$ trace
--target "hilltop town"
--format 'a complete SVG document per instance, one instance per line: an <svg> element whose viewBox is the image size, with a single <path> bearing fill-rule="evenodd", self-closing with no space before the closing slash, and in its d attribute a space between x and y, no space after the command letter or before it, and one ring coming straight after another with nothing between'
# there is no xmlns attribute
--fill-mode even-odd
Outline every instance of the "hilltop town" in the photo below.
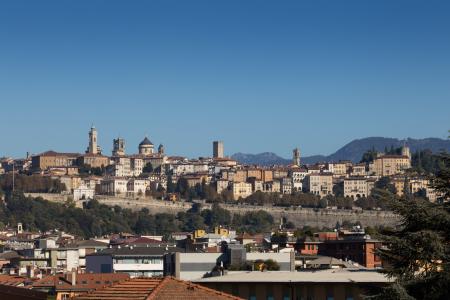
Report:
<svg viewBox="0 0 450 300"><path fill-rule="evenodd" d="M348 161L327 162L303 165L299 148L294 149L291 164L286 166L270 166L244 165L230 158L224 156L224 143L220 141L213 141L212 157L202 157L194 159L167 155L162 143L156 148L147 136L137 145L137 154L127 154L124 138L114 139L111 156L104 154L98 143L98 132L94 126L89 132L89 141L86 153L63 153L50 150L36 155L29 155L24 159L4 158L1 162L0 174L16 174L37 175L57 180L63 184L62 193L68 195L76 202L92 199L97 195L106 195L116 197L143 198L150 197L174 201L200 199L225 202L253 200L252 195L264 193L268 194L295 195L303 194L315 196L315 199L328 198L330 203L337 201L333 197L341 197L355 201L368 198L377 183L384 186L393 185L392 191L400 197L405 192L422 194L434 203L438 198L422 172L410 172L412 165L412 154L407 144L400 149L388 148L386 153L380 153L369 149L359 163ZM30 188L25 192L47 192ZM353 206L348 200L345 207Z"/></svg>

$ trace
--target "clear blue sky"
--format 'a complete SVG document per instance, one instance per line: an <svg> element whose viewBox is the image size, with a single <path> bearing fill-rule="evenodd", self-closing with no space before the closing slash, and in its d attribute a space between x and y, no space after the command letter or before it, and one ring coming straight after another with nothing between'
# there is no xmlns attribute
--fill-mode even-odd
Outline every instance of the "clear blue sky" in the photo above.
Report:
<svg viewBox="0 0 450 300"><path fill-rule="evenodd" d="M120 134L126 139L127 152L134 152L146 133L155 144L163 143L168 153L193 157L210 154L214 138L224 140L226 154L237 152L257 153L269 150L289 158L292 148L299 146L303 155L331 153L353 139L369 136L404 137L446 137L450 122L450 1L244 1L183 1L34 1L2 0L0 4L0 120L1 136L0 155L23 156L28 151L35 153L51 149L59 151L85 151L89 127L93 122L99 130L99 141L105 152L110 154L113 138Z"/></svg>

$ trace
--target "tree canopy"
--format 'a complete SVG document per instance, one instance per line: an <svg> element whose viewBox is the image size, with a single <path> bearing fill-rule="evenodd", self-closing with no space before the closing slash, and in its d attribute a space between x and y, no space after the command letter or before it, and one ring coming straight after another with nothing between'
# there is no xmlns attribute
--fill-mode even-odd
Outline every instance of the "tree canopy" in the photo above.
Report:
<svg viewBox="0 0 450 300"><path fill-rule="evenodd" d="M441 154L442 164L435 176L431 177L432 184L440 198L441 203L432 203L424 199L412 197L408 197L395 201L390 201L390 208L402 217L401 226L397 229L385 231L382 237L385 247L377 251L385 263L385 273L395 280L394 284L385 288L373 298L378 299L450 299L450 266L449 262L450 250L450 202L443 202L450 200L450 154Z"/></svg>
<svg viewBox="0 0 450 300"><path fill-rule="evenodd" d="M249 212L241 215L232 215L229 211L222 208L217 204L213 205L210 209L202 209L200 205L194 204L192 208L185 212L181 212L176 215L165 213L152 214L146 207L139 211L134 211L117 206L111 207L92 200L87 203L84 209L77 208L72 204L61 204L49 202L40 198L25 197L21 192L7 193L6 205L0 205L0 223L14 225L21 221L27 230L42 231L57 229L79 235L86 238L114 233L125 232L140 234L160 234L168 238L172 232L181 231L191 231L195 229L212 229L216 226L222 225L224 226L233 225L238 232L244 232L259 233L272 230L273 220L271 215L264 211Z"/></svg>

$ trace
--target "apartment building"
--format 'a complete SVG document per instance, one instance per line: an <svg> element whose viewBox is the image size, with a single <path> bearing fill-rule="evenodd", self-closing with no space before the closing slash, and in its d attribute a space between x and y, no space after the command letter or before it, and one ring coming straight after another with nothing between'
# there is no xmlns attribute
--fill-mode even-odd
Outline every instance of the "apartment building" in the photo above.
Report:
<svg viewBox="0 0 450 300"><path fill-rule="evenodd" d="M334 163L329 163L327 164L327 168L328 172L333 173L334 176L337 177L345 176L347 173L347 163L345 162L332 162Z"/></svg>
<svg viewBox="0 0 450 300"><path fill-rule="evenodd" d="M354 177L361 176L365 176L367 175L366 168L366 164L364 163L357 163L359 164L354 164L351 168L351 170L350 175Z"/></svg>
<svg viewBox="0 0 450 300"><path fill-rule="evenodd" d="M305 169L299 168L293 168L289 170L289 176L292 180L292 190L295 191L302 191L303 183L304 178L305 178L308 173L309 172Z"/></svg>
<svg viewBox="0 0 450 300"><path fill-rule="evenodd" d="M375 180L373 179L369 179L362 177L352 177L348 178L344 178L344 197L350 197L355 200L361 197L367 197L371 192L374 186Z"/></svg>
<svg viewBox="0 0 450 300"><path fill-rule="evenodd" d="M232 184L232 188L233 196L234 200L238 200L240 198L245 198L251 195L252 193L252 184L245 182L233 182Z"/></svg>
<svg viewBox="0 0 450 300"><path fill-rule="evenodd" d="M374 160L373 165L373 170L377 176L390 176L404 173L405 170L410 168L411 164L410 157L403 155L381 155Z"/></svg>
<svg viewBox="0 0 450 300"><path fill-rule="evenodd" d="M304 183L303 187L304 191L323 197L329 195L333 193L333 175L330 173L311 173L305 177Z"/></svg>

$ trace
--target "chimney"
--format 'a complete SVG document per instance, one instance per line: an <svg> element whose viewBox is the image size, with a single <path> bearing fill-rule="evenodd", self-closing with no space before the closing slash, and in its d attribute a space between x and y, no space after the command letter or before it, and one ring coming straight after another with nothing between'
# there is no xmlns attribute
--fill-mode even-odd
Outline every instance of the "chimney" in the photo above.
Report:
<svg viewBox="0 0 450 300"><path fill-rule="evenodd" d="M76 279L77 273L75 268L73 268L71 274L71 285L74 286L76 285Z"/></svg>

